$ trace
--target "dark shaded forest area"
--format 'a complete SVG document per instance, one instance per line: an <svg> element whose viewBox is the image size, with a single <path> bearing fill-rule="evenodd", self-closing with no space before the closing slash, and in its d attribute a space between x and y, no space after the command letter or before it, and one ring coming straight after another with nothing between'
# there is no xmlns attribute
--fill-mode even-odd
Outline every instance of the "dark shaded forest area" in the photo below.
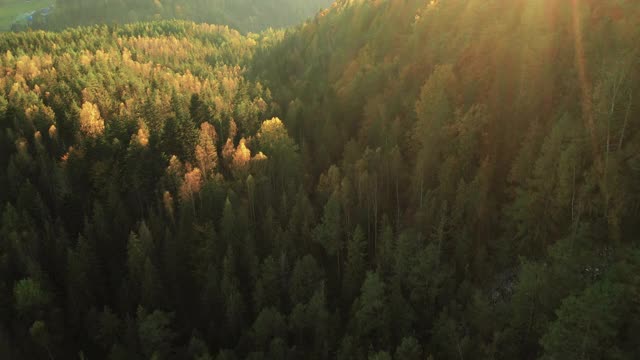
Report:
<svg viewBox="0 0 640 360"><path fill-rule="evenodd" d="M56 33L37 31L0 34L0 358L5 359L571 359L634 359L640 352L640 121L640 3L632 0L408 0L388 1L340 0L299 27L244 36L228 27L168 21L76 28Z"/></svg>

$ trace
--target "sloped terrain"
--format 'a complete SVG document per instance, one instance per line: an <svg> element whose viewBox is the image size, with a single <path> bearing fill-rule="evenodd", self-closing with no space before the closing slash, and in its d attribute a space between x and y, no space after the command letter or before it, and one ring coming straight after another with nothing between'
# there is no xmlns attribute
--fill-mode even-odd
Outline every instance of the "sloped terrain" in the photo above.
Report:
<svg viewBox="0 0 640 360"><path fill-rule="evenodd" d="M638 248L640 176L639 72L640 6L633 1L522 0L360 1L339 1L299 27L244 36L228 27L169 21L77 28L56 33L36 31L0 35L0 230L0 358L223 359L398 359L449 358L536 359L633 358L640 350L636 335L640 325L640 252Z"/></svg>

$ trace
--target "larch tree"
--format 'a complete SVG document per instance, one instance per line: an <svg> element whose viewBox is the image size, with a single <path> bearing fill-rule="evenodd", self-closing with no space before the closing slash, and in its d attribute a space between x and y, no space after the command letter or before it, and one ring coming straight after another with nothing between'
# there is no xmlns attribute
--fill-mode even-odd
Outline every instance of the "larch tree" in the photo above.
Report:
<svg viewBox="0 0 640 360"><path fill-rule="evenodd" d="M205 179L211 178L217 165L218 155L216 146L217 140L217 136L215 128L207 122L203 122L200 126L199 138L198 143L195 149L195 155L198 165L202 172Z"/></svg>
<svg viewBox="0 0 640 360"><path fill-rule="evenodd" d="M90 102L85 102L82 106L80 113L80 130L82 134L90 138L95 138L103 134L105 129L105 125L104 121L101 116L98 106Z"/></svg>
<svg viewBox="0 0 640 360"><path fill-rule="evenodd" d="M194 195L198 194L200 192L203 182L202 173L199 168L196 167L184 174L184 180L180 188L180 196L182 201L188 201L193 200Z"/></svg>
<svg viewBox="0 0 640 360"><path fill-rule="evenodd" d="M232 161L232 171L237 179L244 179L244 175L248 172L249 163L251 159L251 152L246 145L246 141L243 137L233 154Z"/></svg>
<svg viewBox="0 0 640 360"><path fill-rule="evenodd" d="M289 135L282 121L278 118L273 118L263 122L258 132L257 137L259 144L259 149L270 159L269 166L273 184L284 190L285 186L285 180L294 178L296 174L295 170L298 160L297 154L298 148L294 141Z"/></svg>

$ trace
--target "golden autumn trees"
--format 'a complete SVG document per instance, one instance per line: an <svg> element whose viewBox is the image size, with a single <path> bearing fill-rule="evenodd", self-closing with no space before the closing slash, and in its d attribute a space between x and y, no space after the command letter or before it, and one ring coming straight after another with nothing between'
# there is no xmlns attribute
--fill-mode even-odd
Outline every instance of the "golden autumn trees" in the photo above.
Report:
<svg viewBox="0 0 640 360"><path fill-rule="evenodd" d="M590 91L597 142L592 143L584 122L571 38L565 28L572 18L566 0L529 1L475 0L431 1L425 10L425 0L381 1L339 0L335 9L290 32L240 35L233 30L180 22L144 23L47 33L0 34L0 49L16 49L17 56L0 54L0 290L11 295L0 309L0 339L0 358L46 358L47 354L28 351L47 336L53 358L72 358L81 347L86 358L136 358L391 358L532 358L562 356L570 358L577 342L591 353L603 354L615 344L614 355L631 359L639 347L632 330L640 328L632 315L622 323L608 314L636 314L632 299L640 286L640 254L635 254L640 198L640 109L636 102L640 81L632 48L639 36L613 30L622 24L608 23L584 33L586 69L593 83ZM29 291L39 287L52 295L44 306L25 312ZM598 280L615 282L614 292L584 293L584 287ZM594 325L616 330L593 344ZM66 327L75 340L41 333ZM639 17L626 16L631 29ZM7 346L25 353L3 353ZM40 63L48 55L56 66ZM614 60L629 56L627 66ZM561 304L568 294L578 299ZM172 316L156 316L159 308ZM38 286L23 286L29 278ZM603 3L617 0L582 0Z"/></svg>
<svg viewBox="0 0 640 360"><path fill-rule="evenodd" d="M231 166L232 171L235 177L239 179L243 179L248 171L249 163L251 159L251 152L246 145L246 141L243 137L233 154Z"/></svg>
<svg viewBox="0 0 640 360"><path fill-rule="evenodd" d="M235 147L233 141L229 137L222 148L222 155L224 162L226 166L230 166L231 162L232 162L235 150Z"/></svg>
<svg viewBox="0 0 640 360"><path fill-rule="evenodd" d="M203 184L203 178L201 170L198 168L194 168L184 174L184 180L180 188L180 196L183 201L191 200L195 194L199 193Z"/></svg>
<svg viewBox="0 0 640 360"><path fill-rule="evenodd" d="M91 138L95 138L103 134L105 129L105 125L104 121L101 116L99 111L98 106L90 102L85 102L82 106L80 113L80 130L82 133L84 135Z"/></svg>
<svg viewBox="0 0 640 360"><path fill-rule="evenodd" d="M278 117L263 122L258 132L257 137L259 150L269 158L269 173L274 184L278 184L283 189L288 179L292 179L292 175L296 173L295 168L298 163L298 147L290 136L284 124Z"/></svg>
<svg viewBox="0 0 640 360"><path fill-rule="evenodd" d="M206 178L211 177L217 165L218 157L217 150L215 145L217 142L217 136L215 128L206 121L201 124L198 143L195 150L195 155L198 165L202 172L205 179Z"/></svg>
<svg viewBox="0 0 640 360"><path fill-rule="evenodd" d="M148 126L142 121L139 121L139 127L137 133L132 136L132 142L136 143L143 148L148 146L149 142L150 134Z"/></svg>

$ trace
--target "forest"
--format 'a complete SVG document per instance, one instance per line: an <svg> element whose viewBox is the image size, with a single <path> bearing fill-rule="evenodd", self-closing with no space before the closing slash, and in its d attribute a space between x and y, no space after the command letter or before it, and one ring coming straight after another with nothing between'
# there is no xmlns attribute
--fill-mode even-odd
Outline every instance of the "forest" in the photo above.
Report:
<svg viewBox="0 0 640 360"><path fill-rule="evenodd" d="M176 20L161 20L70 28L56 32L36 30L0 34L0 359L222 360L299 359L413 360L458 359L636 359L640 351L640 80L640 2L633 0L339 0L297 26L246 34L227 26Z"/></svg>
<svg viewBox="0 0 640 360"><path fill-rule="evenodd" d="M271 27L275 28L295 25L331 4L331 0L169 0L49 0L51 7L42 12L36 12L28 24L16 23L13 29L20 30L27 28L51 30L59 30L71 27L101 24L121 24L140 21L163 20L177 19L231 26L243 32L258 32ZM0 8L3 1L11 2L24 0L0 0Z"/></svg>

